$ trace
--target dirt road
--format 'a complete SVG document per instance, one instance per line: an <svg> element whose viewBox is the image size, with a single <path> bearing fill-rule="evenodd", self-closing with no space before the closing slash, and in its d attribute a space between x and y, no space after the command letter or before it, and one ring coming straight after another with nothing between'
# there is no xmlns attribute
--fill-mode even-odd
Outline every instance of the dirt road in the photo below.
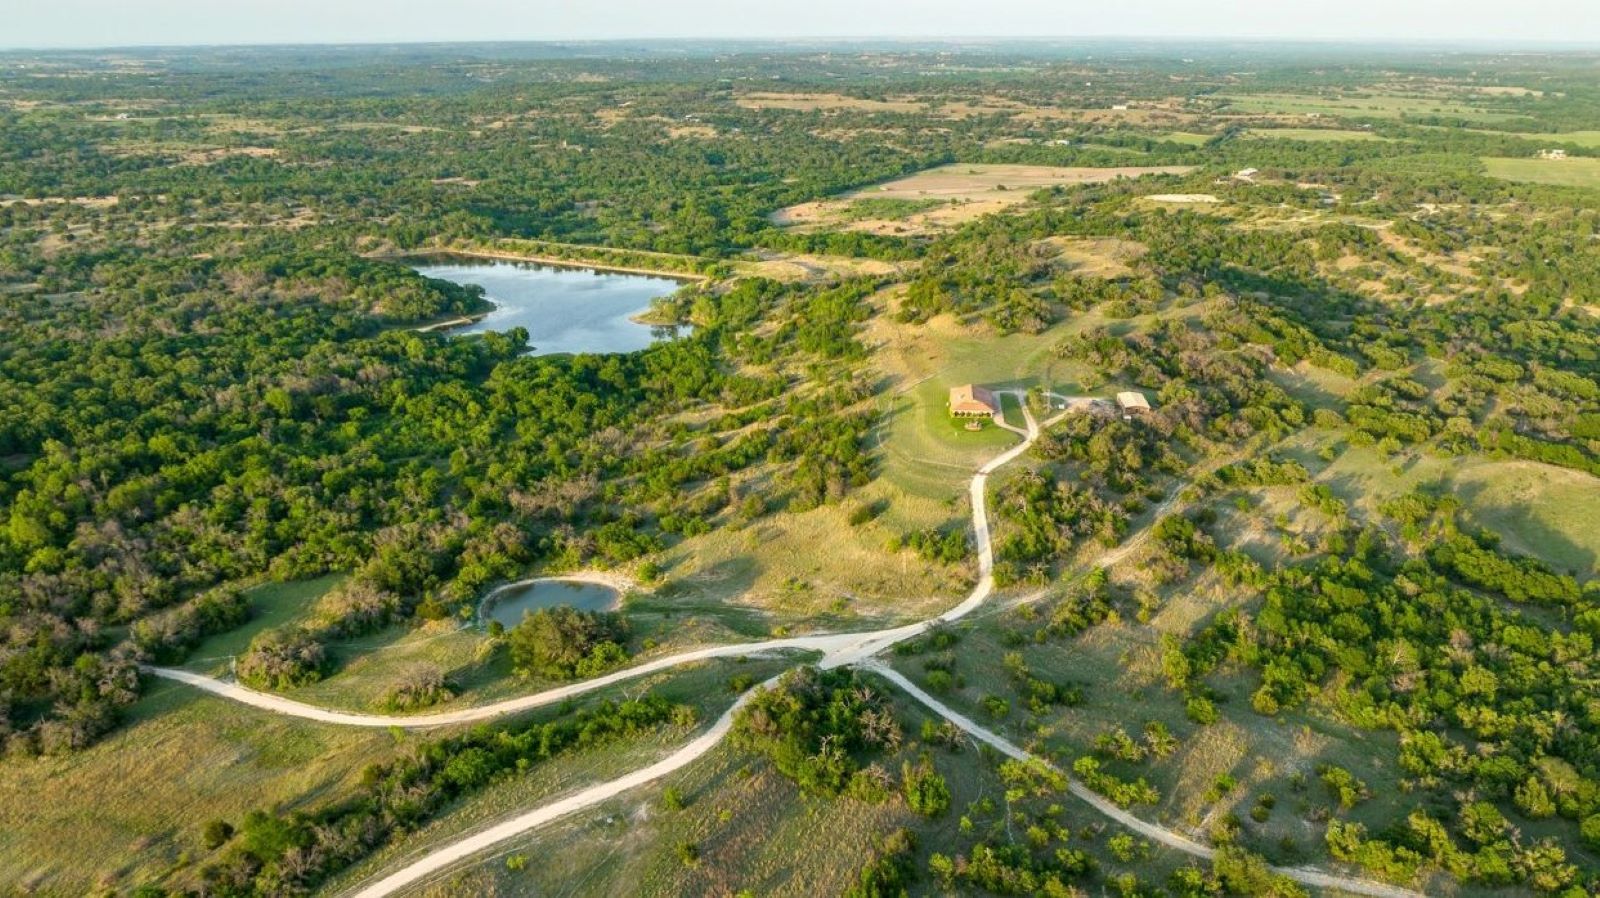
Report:
<svg viewBox="0 0 1600 898"><path fill-rule="evenodd" d="M662 760L609 781L591 787L468 836L443 848L430 852L420 859L351 894L350 898L382 898L423 880L499 843L583 809L588 808L680 769L706 753L727 735L737 712L757 691L753 689L744 693L708 730ZM764 688L776 682L775 678L757 688Z"/></svg>
<svg viewBox="0 0 1600 898"><path fill-rule="evenodd" d="M981 606L993 591L993 549L986 504L987 477L1024 454L1042 432L1020 393L1019 397L1026 425L1023 442L985 463L974 475L969 486L979 577L971 593L959 604L930 620L885 630L850 634L823 634L728 646L716 646L669 656L587 681L475 708L425 715L367 715L323 709L182 670L150 668L154 674L259 708L334 724L418 729L480 721L539 707L645 674L700 660L785 650L821 652L820 667L863 666L897 685L929 708L1012 759L1041 760L943 704L876 658L885 650L942 623L956 622ZM615 797L679 769L712 750L730 730L735 713L754 692L746 692L705 733L658 762L532 810L451 843L352 893L350 898L382 898L423 881L499 843ZM1145 822L1069 777L1069 790L1104 816L1153 841L1202 859L1212 858L1214 850L1175 831ZM1273 868L1278 872L1304 884L1379 898L1422 898L1419 892L1306 868ZM1100 561L1103 567L1124 556L1131 547L1125 546ZM1068 414L1068 410L1044 422L1046 427ZM1176 491L1163 507L1176 503Z"/></svg>

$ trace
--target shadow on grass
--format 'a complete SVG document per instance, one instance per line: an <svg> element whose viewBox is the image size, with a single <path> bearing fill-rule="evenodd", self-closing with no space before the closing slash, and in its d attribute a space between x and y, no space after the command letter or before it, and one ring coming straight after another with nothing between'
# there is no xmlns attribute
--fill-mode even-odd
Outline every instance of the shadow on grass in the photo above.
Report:
<svg viewBox="0 0 1600 898"><path fill-rule="evenodd" d="M1595 578L1600 559L1595 551L1574 541L1563 531L1549 525L1524 505L1492 501L1487 496L1489 484L1482 482L1467 483L1452 481L1450 487L1470 510L1469 515L1474 522L1496 532L1507 529L1513 529L1512 535L1522 546L1542 548L1537 557L1558 571L1569 574L1581 582Z"/></svg>

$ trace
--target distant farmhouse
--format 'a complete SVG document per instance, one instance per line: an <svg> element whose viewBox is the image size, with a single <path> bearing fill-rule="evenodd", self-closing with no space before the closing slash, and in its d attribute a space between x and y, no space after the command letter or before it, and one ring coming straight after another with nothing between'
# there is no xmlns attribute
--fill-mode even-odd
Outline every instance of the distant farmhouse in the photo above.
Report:
<svg viewBox="0 0 1600 898"><path fill-rule="evenodd" d="M972 384L951 387L949 397L949 408L951 416L967 418L991 417L1000 411L1000 405L994 394L985 388Z"/></svg>
<svg viewBox="0 0 1600 898"><path fill-rule="evenodd" d="M1088 397L1061 397L1052 395L1051 404L1061 410L1069 410L1104 418L1113 418L1119 413L1126 420L1152 413L1153 409L1144 393L1135 390L1119 391L1112 400ZM954 418L973 419L968 428L975 429L980 426L975 419L990 418L1000 413L1001 406L994 392L974 384L952 386L949 391L949 412Z"/></svg>
<svg viewBox="0 0 1600 898"><path fill-rule="evenodd" d="M1564 160L1568 158L1567 150L1558 148L1556 149L1542 149L1537 153L1537 157L1546 160Z"/></svg>
<svg viewBox="0 0 1600 898"><path fill-rule="evenodd" d="M1130 419L1135 416L1145 415L1151 412L1151 406L1143 393L1136 391L1123 391L1116 394L1116 402L1125 419Z"/></svg>

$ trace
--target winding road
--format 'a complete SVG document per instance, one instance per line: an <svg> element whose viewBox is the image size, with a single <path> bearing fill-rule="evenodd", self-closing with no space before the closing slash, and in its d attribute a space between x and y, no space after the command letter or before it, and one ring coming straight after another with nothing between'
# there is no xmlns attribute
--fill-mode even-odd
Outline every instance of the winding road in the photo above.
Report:
<svg viewBox="0 0 1600 898"><path fill-rule="evenodd" d="M809 635L751 643L709 647L659 658L594 679L478 707L424 715L372 715L321 708L181 669L149 667L149 673L257 708L325 723L355 726L420 729L482 721L541 707L647 674L702 660L790 650L821 653L820 667L858 666L889 680L936 713L1008 757L1045 762L937 700L876 658L885 650L941 624L957 621L981 606L994 590L992 541L986 505L987 480L992 473L1023 455L1046 428L1072 412L1073 406L1039 424L1027 406L1025 393L1009 391L1020 403L1027 429L1012 426L997 412L994 423L1023 437L1022 442L984 464L974 475L969 486L978 559L978 582L964 600L933 619L871 632ZM745 692L709 729L661 760L617 778L580 791L452 842L350 893L350 898L383 898L417 884L497 844L614 797L684 767L712 749L730 732L735 714L756 690ZM1101 814L1155 842L1202 859L1211 859L1215 850L1181 834L1140 819L1069 777L1069 791ZM1386 884L1309 869L1273 867L1273 871L1306 885L1380 898L1422 898L1421 893ZM1102 568L1125 556L1136 543L1128 543L1098 561ZM1158 508L1157 518L1176 501L1177 492Z"/></svg>

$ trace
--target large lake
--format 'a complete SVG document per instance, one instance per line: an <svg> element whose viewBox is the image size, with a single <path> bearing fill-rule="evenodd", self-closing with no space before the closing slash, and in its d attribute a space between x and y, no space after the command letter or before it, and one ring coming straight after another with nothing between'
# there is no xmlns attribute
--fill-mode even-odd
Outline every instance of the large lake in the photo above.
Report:
<svg viewBox="0 0 1600 898"><path fill-rule="evenodd" d="M526 328L532 354L633 352L675 335L678 329L637 323L630 318L649 309L652 299L674 293L682 283L665 277L548 266L533 263L453 257L431 257L412 260L412 267L423 275L459 283L480 285L495 308L481 320L449 331L461 335Z"/></svg>

